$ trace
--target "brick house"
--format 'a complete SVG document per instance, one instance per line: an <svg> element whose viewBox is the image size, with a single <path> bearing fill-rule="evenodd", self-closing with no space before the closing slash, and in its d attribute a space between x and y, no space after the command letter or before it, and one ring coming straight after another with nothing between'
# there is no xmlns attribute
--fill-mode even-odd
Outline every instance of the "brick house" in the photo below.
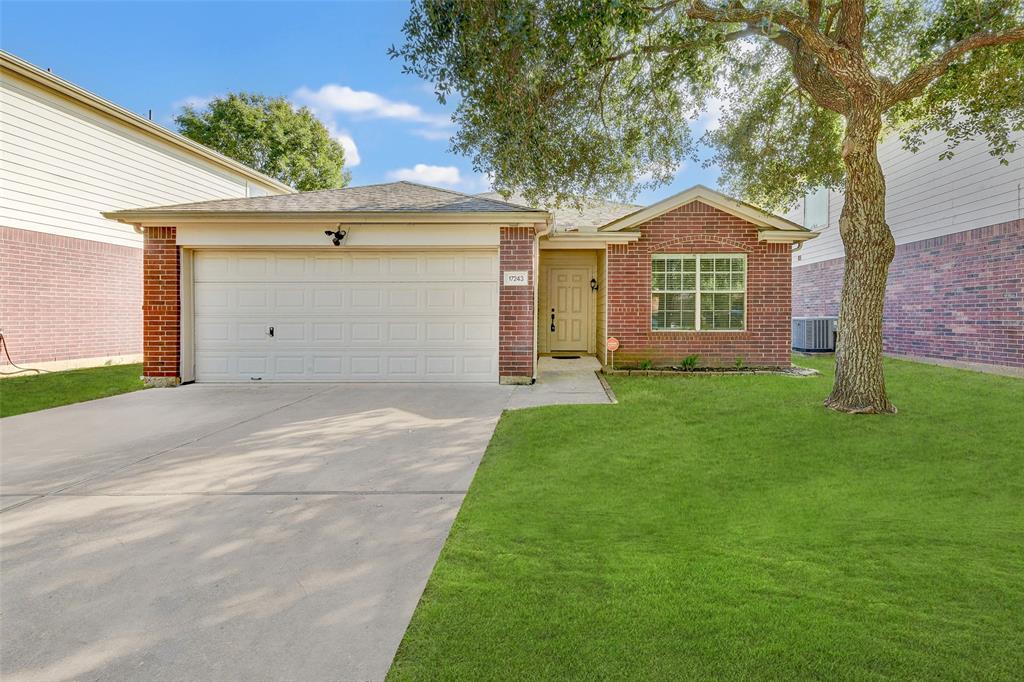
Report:
<svg viewBox="0 0 1024 682"><path fill-rule="evenodd" d="M984 138L960 144L951 160L938 158L945 148L943 132L927 134L917 154L904 149L898 137L887 138L879 147L879 157L887 182L887 217L897 245L895 258L890 268L885 305L883 331L884 350L889 355L1024 376L1024 133L1016 132L1010 136L1019 146L1004 165L990 155ZM837 316L845 259L837 224L843 207L842 193L821 190L806 197L788 217L820 233L820 237L793 254L793 316Z"/></svg>
<svg viewBox="0 0 1024 682"><path fill-rule="evenodd" d="M103 218L101 212L136 206L291 192L291 188L122 108L13 55L0 51L0 297L0 327L13 361L20 366L52 370L139 361L142 353L142 305L143 237L127 225ZM5 356L0 355L0 373L9 374Z"/></svg>
<svg viewBox="0 0 1024 682"><path fill-rule="evenodd" d="M590 354L607 363L605 339L612 335L621 341L615 361L669 363L695 353L705 365L785 366L790 363L791 249L816 234L795 224L699 186L647 207L596 201L580 210L546 211L488 195L475 196L404 182L313 192L106 212L106 217L134 226L144 234L144 373L151 383L282 381L496 381L526 384L534 379L539 354Z"/></svg>

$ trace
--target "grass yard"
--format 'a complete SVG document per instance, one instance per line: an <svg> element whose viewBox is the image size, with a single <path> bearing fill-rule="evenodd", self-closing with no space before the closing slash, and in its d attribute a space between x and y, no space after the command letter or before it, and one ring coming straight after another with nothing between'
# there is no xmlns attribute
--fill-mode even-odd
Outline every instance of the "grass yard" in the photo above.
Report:
<svg viewBox="0 0 1024 682"><path fill-rule="evenodd" d="M890 392L901 413L893 417L841 415L820 407L831 383L831 361L799 358L797 363L822 369L825 377L727 376L609 379L621 403L615 406L559 406L504 414L390 671L389 680L803 680L1020 680L1024 669L1024 381L893 360L887 364Z"/></svg>
<svg viewBox="0 0 1024 682"><path fill-rule="evenodd" d="M131 364L13 377L0 380L0 418L119 394L142 389L143 385L140 379L142 364Z"/></svg>

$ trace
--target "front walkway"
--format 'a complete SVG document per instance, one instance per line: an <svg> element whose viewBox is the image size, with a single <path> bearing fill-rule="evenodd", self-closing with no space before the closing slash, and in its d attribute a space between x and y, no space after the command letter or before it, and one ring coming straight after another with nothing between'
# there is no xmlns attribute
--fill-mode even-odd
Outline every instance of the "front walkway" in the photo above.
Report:
<svg viewBox="0 0 1024 682"><path fill-rule="evenodd" d="M516 409L546 405L565 404L609 404L615 401L610 397L597 373L601 367L599 361L591 356L584 356L577 359L558 359L551 357L540 357L538 365L538 377L535 384L528 386L517 386L510 399L507 409Z"/></svg>

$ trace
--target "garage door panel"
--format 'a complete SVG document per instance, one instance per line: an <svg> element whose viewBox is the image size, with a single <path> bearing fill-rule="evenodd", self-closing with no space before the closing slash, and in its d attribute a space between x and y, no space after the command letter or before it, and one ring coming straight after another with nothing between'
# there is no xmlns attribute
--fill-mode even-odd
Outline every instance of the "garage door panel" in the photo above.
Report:
<svg viewBox="0 0 1024 682"><path fill-rule="evenodd" d="M198 252L195 259L195 336L196 374L199 381L493 381L497 379L498 294L497 254L471 251L435 253L324 253Z"/></svg>
<svg viewBox="0 0 1024 682"><path fill-rule="evenodd" d="M497 340L497 327L493 320L483 317L468 317L438 321L429 317L390 320L370 317L352 318L341 321L313 320L278 316L271 320L267 318L235 318L197 317L195 327L196 351L229 349L236 346L247 349L283 347L310 349L335 348L341 343L353 348L375 348L385 344L391 347L473 349L493 348ZM270 326L274 326L274 337L269 336Z"/></svg>
<svg viewBox="0 0 1024 682"><path fill-rule="evenodd" d="M411 282L418 283L436 281L496 281L499 273L497 253L487 252L413 253L402 252L382 253L340 251L336 254L284 252L252 252L238 253L203 251L201 261L195 264L195 282L243 282L264 283L287 282Z"/></svg>
<svg viewBox="0 0 1024 682"><path fill-rule="evenodd" d="M203 381L219 382L258 381L266 382L347 381L441 382L446 381L493 381L497 372L496 359L488 352L479 353L452 351L420 352L349 350L329 353L319 352L290 352L273 350L263 354L237 352L209 352L197 359L197 372Z"/></svg>
<svg viewBox="0 0 1024 682"><path fill-rule="evenodd" d="M382 283L378 284L318 284L314 285L276 284L261 285L199 282L195 286L195 311L199 316L221 316L237 314L328 314L332 315L369 314L411 314L495 315L498 303L496 282L466 282L435 284Z"/></svg>

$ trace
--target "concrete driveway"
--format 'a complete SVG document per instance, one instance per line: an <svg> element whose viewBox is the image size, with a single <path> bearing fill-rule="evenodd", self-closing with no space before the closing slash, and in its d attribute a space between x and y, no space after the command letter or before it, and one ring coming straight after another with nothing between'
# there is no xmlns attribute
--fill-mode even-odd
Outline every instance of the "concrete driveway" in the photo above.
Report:
<svg viewBox="0 0 1024 682"><path fill-rule="evenodd" d="M190 386L146 391L5 419L0 424L0 539L2 627L0 675L6 682L73 680L372 680L384 677L499 416L513 390L495 385L347 385Z"/></svg>

